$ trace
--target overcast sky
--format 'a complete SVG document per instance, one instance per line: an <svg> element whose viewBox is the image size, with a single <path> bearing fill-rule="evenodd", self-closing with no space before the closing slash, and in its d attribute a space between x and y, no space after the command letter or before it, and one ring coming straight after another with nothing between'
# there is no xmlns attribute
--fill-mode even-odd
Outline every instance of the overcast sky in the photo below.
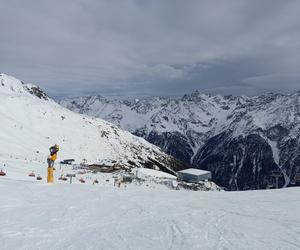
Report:
<svg viewBox="0 0 300 250"><path fill-rule="evenodd" d="M147 96L158 95L163 96L182 95L197 89L204 92L227 94L244 94L253 95L264 91L289 92L300 89L300 0L209 0L205 1L199 0L65 0L0 0L0 72L12 75L26 82L36 83L46 90L51 96L71 96L91 94L102 94L108 96Z"/></svg>

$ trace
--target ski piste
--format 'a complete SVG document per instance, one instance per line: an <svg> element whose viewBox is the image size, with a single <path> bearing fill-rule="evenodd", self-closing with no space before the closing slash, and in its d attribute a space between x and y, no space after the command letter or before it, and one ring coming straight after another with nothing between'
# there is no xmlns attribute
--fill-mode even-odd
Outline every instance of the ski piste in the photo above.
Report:
<svg viewBox="0 0 300 250"><path fill-rule="evenodd" d="M48 184L34 180L20 181L17 172L13 175L0 178L1 201L0 208L0 228L1 250L21 249L55 249L166 249L299 249L299 199L295 199L300 193L299 188L237 192L211 192L173 191L160 186L151 187L143 186L130 186L118 188L101 181L99 185L72 183L58 181L53 184Z"/></svg>

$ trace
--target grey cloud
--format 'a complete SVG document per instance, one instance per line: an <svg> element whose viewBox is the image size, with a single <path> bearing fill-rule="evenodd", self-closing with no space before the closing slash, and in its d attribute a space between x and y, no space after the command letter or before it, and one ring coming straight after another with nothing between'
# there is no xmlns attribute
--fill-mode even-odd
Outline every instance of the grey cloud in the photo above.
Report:
<svg viewBox="0 0 300 250"><path fill-rule="evenodd" d="M102 93L106 95L179 95L197 89L204 92L244 94L254 94L264 91L292 91L300 88L294 75L299 73L300 59L300 2L296 0L247 0L234 1L194 0L189 1L169 0L160 1L132 0L117 1L113 0L73 0L58 1L12 0L8 1L0 0L1 11L0 20L0 71L14 75L27 82L36 82L54 96L77 95L92 93ZM285 76L286 88L280 86L278 78L281 74Z"/></svg>
<svg viewBox="0 0 300 250"><path fill-rule="evenodd" d="M298 74L275 74L252 77L243 80L244 83L250 87L263 91L271 91L274 89L276 89L282 92L291 92L295 90L300 90L300 73Z"/></svg>

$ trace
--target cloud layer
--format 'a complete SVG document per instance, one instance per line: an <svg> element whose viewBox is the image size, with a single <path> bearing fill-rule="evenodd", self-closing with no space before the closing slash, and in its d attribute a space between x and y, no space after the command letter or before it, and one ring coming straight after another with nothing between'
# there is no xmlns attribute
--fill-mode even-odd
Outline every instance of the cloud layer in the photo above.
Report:
<svg viewBox="0 0 300 250"><path fill-rule="evenodd" d="M144 95L179 95L197 89L204 92L242 94L256 94L262 91L291 91L300 89L300 0L246 0L227 0L223 1L209 0L182 1L178 0L149 1L143 0L80 0L50 1L20 0L0 1L1 11L0 20L0 71L14 75L27 82L36 82L48 91L52 96L78 95L94 93L101 93L105 95L137 96Z"/></svg>

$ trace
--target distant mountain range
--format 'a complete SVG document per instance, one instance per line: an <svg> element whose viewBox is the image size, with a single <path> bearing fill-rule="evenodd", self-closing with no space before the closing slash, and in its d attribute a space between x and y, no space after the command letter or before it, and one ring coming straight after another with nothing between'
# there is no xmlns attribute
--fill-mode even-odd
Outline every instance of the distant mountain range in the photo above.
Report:
<svg viewBox="0 0 300 250"><path fill-rule="evenodd" d="M197 91L181 98L165 98L157 97L139 100L110 100L101 96L89 96L64 99L58 103L75 112L101 118L135 134L162 148L163 150L177 158L198 168L212 171L214 181L218 184L231 190L239 190L267 188L273 185L275 180L274 173L279 175L279 186L286 186L293 182L300 170L300 92L288 94L265 94L253 97L241 96L227 96L203 94Z"/></svg>

